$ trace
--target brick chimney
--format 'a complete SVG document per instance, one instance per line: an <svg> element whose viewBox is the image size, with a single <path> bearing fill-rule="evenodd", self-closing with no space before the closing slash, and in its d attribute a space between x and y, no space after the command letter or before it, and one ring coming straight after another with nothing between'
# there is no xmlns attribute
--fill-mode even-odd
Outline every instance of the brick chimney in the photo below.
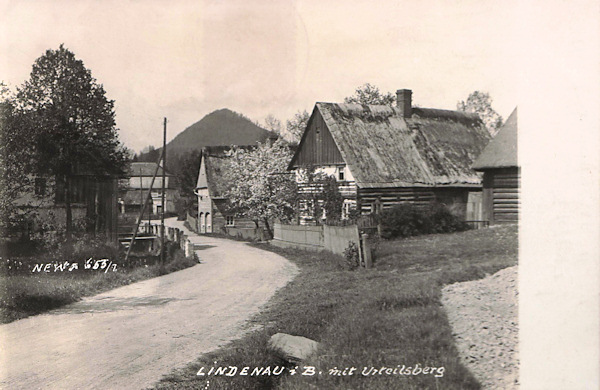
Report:
<svg viewBox="0 0 600 390"><path fill-rule="evenodd" d="M408 89L400 89L396 91L397 99L397 105L403 117L410 118L412 114L412 91Z"/></svg>

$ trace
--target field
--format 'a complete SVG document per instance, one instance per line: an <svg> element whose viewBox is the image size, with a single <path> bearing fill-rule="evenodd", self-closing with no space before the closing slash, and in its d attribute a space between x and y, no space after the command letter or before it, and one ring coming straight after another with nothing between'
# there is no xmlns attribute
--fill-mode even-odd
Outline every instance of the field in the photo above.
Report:
<svg viewBox="0 0 600 390"><path fill-rule="evenodd" d="M377 245L375 269L348 271L343 258L325 253L312 253L272 248L265 244L254 244L282 255L297 265L302 271L292 282L278 292L261 314L254 318L251 325L260 326L259 330L212 353L200 357L198 361L165 377L155 388L160 389L196 389L200 388L223 389L305 389L309 388L328 389L478 389L481 385L460 363L446 315L440 303L441 287L447 284L477 279L517 263L517 226L508 226L441 235L430 235L392 241L382 241ZM315 367L315 375L301 375L302 366L295 376L290 374L292 366L287 366L282 375L234 376L196 376L197 371L204 366L205 372L216 366L251 367L274 367L283 364L266 350L269 337L278 332L302 336L321 342L318 353L302 365ZM329 375L345 368L356 368L352 375ZM372 367L377 370L377 374L362 375ZM397 369L395 374L381 367ZM403 367L405 375L397 373Z"/></svg>

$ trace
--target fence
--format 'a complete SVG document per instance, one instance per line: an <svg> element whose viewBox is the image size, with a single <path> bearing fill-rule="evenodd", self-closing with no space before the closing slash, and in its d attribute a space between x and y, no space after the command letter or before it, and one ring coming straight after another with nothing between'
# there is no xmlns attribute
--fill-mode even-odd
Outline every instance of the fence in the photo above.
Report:
<svg viewBox="0 0 600 390"><path fill-rule="evenodd" d="M336 254L343 255L350 242L355 243L360 250L360 257L359 262L367 268L370 268L372 261L371 251L366 240L366 235L361 240L358 225L340 226L334 226L324 225L318 226L296 225L285 225L278 223L274 223L274 238L269 242L275 246L285 248L292 248L315 251L326 250Z"/></svg>
<svg viewBox="0 0 600 390"><path fill-rule="evenodd" d="M165 240L177 243L180 248L184 251L186 257L192 256L195 249L194 245L189 239L187 235L181 230L177 228L169 227L165 226ZM159 239L161 236L161 225L153 223L143 222L141 226L150 233L156 235Z"/></svg>

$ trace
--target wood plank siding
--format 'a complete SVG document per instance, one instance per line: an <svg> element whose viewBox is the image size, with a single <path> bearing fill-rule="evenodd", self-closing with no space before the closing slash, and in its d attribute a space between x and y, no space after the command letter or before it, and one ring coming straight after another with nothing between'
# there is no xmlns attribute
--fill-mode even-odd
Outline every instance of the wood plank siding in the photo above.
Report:
<svg viewBox="0 0 600 390"><path fill-rule="evenodd" d="M484 171L483 191L484 216L491 224L510 223L514 223L518 222L518 217L520 204L519 199L520 177L520 172L518 168L503 168L501 169L490 169Z"/></svg>
<svg viewBox="0 0 600 390"><path fill-rule="evenodd" d="M316 109L308 125L294 165L295 167L308 166L319 166L328 165L345 164L340 152L334 141L328 128L324 121L322 115Z"/></svg>

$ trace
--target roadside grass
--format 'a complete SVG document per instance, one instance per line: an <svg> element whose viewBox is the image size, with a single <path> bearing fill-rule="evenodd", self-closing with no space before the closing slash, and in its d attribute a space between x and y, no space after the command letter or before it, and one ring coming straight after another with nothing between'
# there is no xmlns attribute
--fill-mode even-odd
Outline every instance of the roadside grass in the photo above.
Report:
<svg viewBox="0 0 600 390"><path fill-rule="evenodd" d="M211 353L205 354L194 363L165 377L156 385L156 389L309 389L479 389L480 385L460 361L452 336L452 331L440 302L441 288L446 284L480 278L517 263L517 226L504 226L458 233L422 236L391 241L381 241L377 247L375 269L348 271L344 269L344 258L326 253L316 253L279 249L261 243L254 246L278 253L295 263L302 270L295 279L277 293L261 313L251 321L262 328ZM282 376L195 376L199 369L221 366L250 367L272 367L284 364L266 350L270 335L281 332L307 337L320 342L319 352L302 366L314 366L319 375L307 376L299 374L293 375L287 369ZM434 367L433 374L407 375L361 375L364 367L415 367L417 363L420 368ZM328 375L331 368L357 367L353 376Z"/></svg>
<svg viewBox="0 0 600 390"><path fill-rule="evenodd" d="M84 297L136 282L177 271L198 264L197 258L186 258L181 249L172 246L168 251L169 262L162 266L157 263L157 259L145 259L139 263L145 263L132 268L118 267L116 271L90 270L83 270L83 265L77 271L49 272L22 272L18 274L0 274L0 324L8 323L26 317L43 313L77 301ZM28 259L34 262L48 262L47 256L38 255ZM101 257L92 254L88 256L97 259Z"/></svg>

